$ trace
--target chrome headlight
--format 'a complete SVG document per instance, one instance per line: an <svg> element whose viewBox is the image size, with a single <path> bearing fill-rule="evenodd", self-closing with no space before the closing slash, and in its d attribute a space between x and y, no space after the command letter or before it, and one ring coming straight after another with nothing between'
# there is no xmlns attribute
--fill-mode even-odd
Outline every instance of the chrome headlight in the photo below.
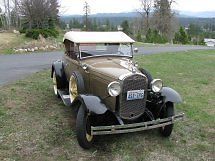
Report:
<svg viewBox="0 0 215 161"><path fill-rule="evenodd" d="M108 86L107 89L110 96L118 96L121 92L121 86L119 82L113 81L115 82L111 82Z"/></svg>
<svg viewBox="0 0 215 161"><path fill-rule="evenodd" d="M151 83L151 88L153 92L160 92L163 86L163 83L161 79L154 79Z"/></svg>

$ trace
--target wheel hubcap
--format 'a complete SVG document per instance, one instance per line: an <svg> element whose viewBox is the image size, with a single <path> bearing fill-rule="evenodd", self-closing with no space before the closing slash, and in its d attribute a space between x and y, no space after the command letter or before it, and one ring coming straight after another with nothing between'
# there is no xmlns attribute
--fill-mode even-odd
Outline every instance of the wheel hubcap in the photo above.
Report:
<svg viewBox="0 0 215 161"><path fill-rule="evenodd" d="M54 94L57 95L57 84L56 75L54 71L53 76L53 84Z"/></svg>
<svg viewBox="0 0 215 161"><path fill-rule="evenodd" d="M71 104L77 96L78 94L77 86L76 79L75 80L74 76L71 76L69 84L69 93Z"/></svg>

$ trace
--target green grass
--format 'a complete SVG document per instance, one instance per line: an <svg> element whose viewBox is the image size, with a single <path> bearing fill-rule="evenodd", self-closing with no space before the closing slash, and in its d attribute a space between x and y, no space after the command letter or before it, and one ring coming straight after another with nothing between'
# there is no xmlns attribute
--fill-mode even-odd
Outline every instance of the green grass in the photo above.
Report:
<svg viewBox="0 0 215 161"><path fill-rule="evenodd" d="M23 34L5 33L0 33L0 54L15 54L15 53L14 49L17 48L19 49L24 47L29 46L30 49L32 45L34 47L35 46L39 47L41 46L45 46L46 44L41 44L41 42L39 40L37 41L30 38L25 37L25 35ZM58 43L62 43L63 38L63 34L61 31L59 35L56 39L54 37L53 40L47 40L47 44L48 46L50 42L54 43L51 41L56 41ZM63 50L61 49L55 49L58 50ZM25 51L24 53L26 53Z"/></svg>
<svg viewBox="0 0 215 161"><path fill-rule="evenodd" d="M167 44L169 43L164 44L160 44L150 43L139 42L135 42L134 45L136 47L153 47L164 46L168 46L173 44ZM177 44L174 44L175 47Z"/></svg>
<svg viewBox="0 0 215 161"><path fill-rule="evenodd" d="M86 151L80 148L76 140L75 125L75 117L71 109L64 106L62 102L54 96L51 84L50 71L45 71L37 73L23 80L17 82L13 84L0 87L0 160L93 160L99 161L104 160L122 161L163 160L214 160L215 112L215 71L215 51L195 51L192 52L160 54L147 56L139 56L135 57L141 67L148 69L152 74L154 78L161 78L165 84L177 90L183 96L183 104L177 105L178 110L185 112L186 116L185 121L176 123L174 129L173 133L169 139L161 137L156 130L119 135L105 136L98 137L94 147L90 150Z"/></svg>
<svg viewBox="0 0 215 161"><path fill-rule="evenodd" d="M12 33L0 33L0 54L10 54L14 53L13 49L18 46L20 46L20 45L25 43L26 42L30 41L31 39L25 37L24 34L19 35Z"/></svg>

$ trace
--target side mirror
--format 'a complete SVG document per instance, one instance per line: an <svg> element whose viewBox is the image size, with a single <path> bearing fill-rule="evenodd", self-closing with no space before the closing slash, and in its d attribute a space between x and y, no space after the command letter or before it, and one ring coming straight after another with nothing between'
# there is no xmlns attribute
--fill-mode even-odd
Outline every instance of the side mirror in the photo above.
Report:
<svg viewBox="0 0 215 161"><path fill-rule="evenodd" d="M138 48L134 48L134 53L138 53Z"/></svg>

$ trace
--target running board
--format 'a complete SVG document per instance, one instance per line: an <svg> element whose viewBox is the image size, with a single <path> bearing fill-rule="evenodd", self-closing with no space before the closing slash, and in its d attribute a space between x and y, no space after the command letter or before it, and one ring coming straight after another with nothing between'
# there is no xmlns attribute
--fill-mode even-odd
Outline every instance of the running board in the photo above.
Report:
<svg viewBox="0 0 215 161"><path fill-rule="evenodd" d="M66 106L71 106L71 103L68 91L66 90L59 90L58 88L58 93L60 96L63 102Z"/></svg>

